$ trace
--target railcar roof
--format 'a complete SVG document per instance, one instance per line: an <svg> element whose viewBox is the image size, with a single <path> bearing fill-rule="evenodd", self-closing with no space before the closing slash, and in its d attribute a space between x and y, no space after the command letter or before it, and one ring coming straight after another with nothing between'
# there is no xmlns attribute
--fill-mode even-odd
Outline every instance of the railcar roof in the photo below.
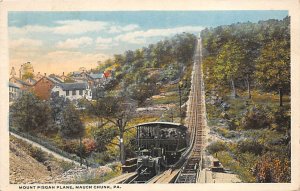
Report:
<svg viewBox="0 0 300 191"><path fill-rule="evenodd" d="M153 125L167 125L174 126L176 128L180 128L185 130L188 128L185 126L180 124L180 123L164 122L146 122L148 123L143 123L136 125L136 127L140 126Z"/></svg>

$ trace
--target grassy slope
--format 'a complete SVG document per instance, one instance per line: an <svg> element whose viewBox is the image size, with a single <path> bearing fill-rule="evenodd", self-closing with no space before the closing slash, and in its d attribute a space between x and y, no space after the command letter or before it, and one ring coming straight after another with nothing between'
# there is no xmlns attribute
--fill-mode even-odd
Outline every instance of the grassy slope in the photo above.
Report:
<svg viewBox="0 0 300 191"><path fill-rule="evenodd" d="M237 127L237 131L229 130L226 123L219 123L223 120L222 115L223 110L219 107L217 107L211 104L207 103L208 123L212 131L216 132L220 136L228 139L224 140L235 140L241 137L245 137L253 139L257 139L261 142L265 143L270 142L274 140L279 139L285 135L285 134L267 128L263 129L255 130L244 130ZM237 173L243 182L257 182L253 174L253 169L255 165L260 158L260 156L248 152L244 153L236 153L238 152L236 148L237 146L236 142L231 143L225 143L229 148L225 151L218 152L216 156L224 166L226 168L228 168ZM246 105L254 105L256 104L268 106L271 108L279 107L279 96L276 94L265 93L257 91L252 91L252 98L249 100L247 96L247 92L239 91L238 93L239 97L234 99L229 93L221 95L224 99L224 101L230 105L230 109L226 113L231 117L235 117L239 118L242 117L247 107ZM283 103L285 108L288 109L290 108L290 98L287 96L283 96Z"/></svg>

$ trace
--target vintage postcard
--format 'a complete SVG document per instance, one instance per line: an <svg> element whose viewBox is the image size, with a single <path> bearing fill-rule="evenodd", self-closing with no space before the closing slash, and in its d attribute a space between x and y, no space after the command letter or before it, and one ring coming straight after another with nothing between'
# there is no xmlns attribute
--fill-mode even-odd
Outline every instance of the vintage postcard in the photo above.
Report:
<svg viewBox="0 0 300 191"><path fill-rule="evenodd" d="M299 107L299 76L300 1L290 0L283 2L278 0L264 1L178 1L79 1L12 1L0 1L1 21L1 164L1 178L0 191L23 190L168 190L299 190Z"/></svg>

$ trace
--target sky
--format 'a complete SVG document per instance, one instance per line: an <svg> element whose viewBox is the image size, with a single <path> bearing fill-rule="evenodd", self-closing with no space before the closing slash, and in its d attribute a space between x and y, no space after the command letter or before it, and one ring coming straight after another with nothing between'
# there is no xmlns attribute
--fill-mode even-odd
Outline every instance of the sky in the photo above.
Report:
<svg viewBox="0 0 300 191"><path fill-rule="evenodd" d="M239 22L257 22L261 20L276 19L280 20L288 15L288 11L110 11L92 12L9 12L8 17L9 51L10 67L14 67L17 71L22 63L31 62L35 70L35 73L39 72L48 74L53 73L60 74L75 71L82 67L90 69L96 66L98 61L103 61L111 57L115 54L120 54L128 50L134 50L173 36L178 33L187 32L197 34L203 29L207 27L215 27L221 25L226 25Z"/></svg>

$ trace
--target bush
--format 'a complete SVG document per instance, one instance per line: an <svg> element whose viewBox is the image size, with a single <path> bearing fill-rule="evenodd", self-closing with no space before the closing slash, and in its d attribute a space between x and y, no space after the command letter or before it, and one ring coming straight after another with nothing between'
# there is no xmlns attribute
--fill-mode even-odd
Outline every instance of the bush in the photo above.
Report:
<svg viewBox="0 0 300 191"><path fill-rule="evenodd" d="M208 147L207 145L207 150L210 154L214 154L218 152L227 150L228 148L226 144L224 142L220 141L218 141L211 143Z"/></svg>
<svg viewBox="0 0 300 191"><path fill-rule="evenodd" d="M244 153L249 152L254 154L259 155L263 152L264 146L259 143L256 141L251 140L247 139L246 140L240 141L238 143L237 147L237 151L240 153Z"/></svg>
<svg viewBox="0 0 300 191"><path fill-rule="evenodd" d="M217 133L226 138L230 139L231 138L235 138L236 136L236 132L232 131L227 130L229 129L223 128L217 128L216 131Z"/></svg>
<svg viewBox="0 0 300 191"><path fill-rule="evenodd" d="M229 130L236 130L239 126L239 121L240 120L233 118L229 120L228 121L228 126Z"/></svg>
<svg viewBox="0 0 300 191"><path fill-rule="evenodd" d="M254 174L255 174L257 181L257 182L266 183L286 183L291 182L291 171L290 162L287 158L283 159L280 158L276 155L269 153L267 153L261 157L255 168Z"/></svg>
<svg viewBox="0 0 300 191"><path fill-rule="evenodd" d="M44 162L47 160L47 154L46 154L39 148L33 147L29 147L30 155L31 156L39 162L43 163Z"/></svg>
<svg viewBox="0 0 300 191"><path fill-rule="evenodd" d="M94 139L84 138L86 139L82 139L84 140L82 141L84 149L86 152L85 154L88 155L92 152L96 150L96 141Z"/></svg>
<svg viewBox="0 0 300 191"><path fill-rule="evenodd" d="M269 111L270 109L263 106L254 105L249 107L244 115L244 116L241 121L241 127L244 129L257 129L266 128L270 127L271 122L269 118Z"/></svg>
<svg viewBox="0 0 300 191"><path fill-rule="evenodd" d="M224 167L229 169L233 171L235 173L239 175L239 177L242 181L243 182L252 183L250 182L255 182L255 177L253 177L253 176L250 169L243 167L240 162L236 161L230 153L225 151L223 151L218 154L218 158L221 163Z"/></svg>
<svg viewBox="0 0 300 191"><path fill-rule="evenodd" d="M64 161L60 161L60 165L64 172L65 172L75 167L74 163L72 163Z"/></svg>
<svg viewBox="0 0 300 191"><path fill-rule="evenodd" d="M290 122L291 118L289 110L288 111L284 108L282 107L278 107L280 108L276 108L271 111L272 113L270 115L271 124L271 128L278 131L283 131L283 132L290 129Z"/></svg>
<svg viewBox="0 0 300 191"><path fill-rule="evenodd" d="M64 144L62 150L63 150L69 153L78 153L80 146L79 141L77 140L66 140L68 141L64 141Z"/></svg>

